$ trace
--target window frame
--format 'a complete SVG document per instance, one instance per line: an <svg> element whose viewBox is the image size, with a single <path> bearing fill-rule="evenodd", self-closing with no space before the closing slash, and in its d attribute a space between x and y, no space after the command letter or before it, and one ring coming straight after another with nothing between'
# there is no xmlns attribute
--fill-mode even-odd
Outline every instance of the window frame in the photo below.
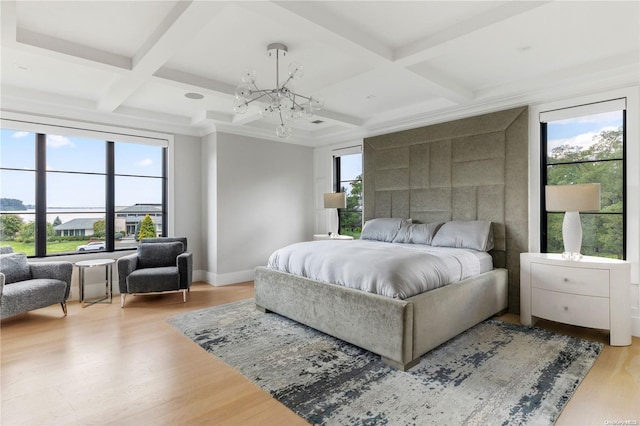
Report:
<svg viewBox="0 0 640 426"><path fill-rule="evenodd" d="M75 256L82 253L70 252L47 254L47 214L46 191L47 180L46 155L46 134L50 134L97 139L105 142L105 174L105 189L105 250L98 251L100 253L132 250L136 247L115 249L115 159L114 148L116 143L130 143L156 146L162 149L162 176L152 176L161 180L162 214L161 236L167 236L173 227L169 220L172 216L173 207L170 203L170 194L172 186L169 179L172 168L170 162L174 136L163 134L140 131L139 134L106 126L98 126L94 129L82 128L73 123L62 120L53 120L55 123L38 123L31 118L25 119L24 114L8 114L12 117L1 118L1 129L26 131L34 134L36 163L35 176L34 249L35 253L32 257L38 258L64 256ZM92 172L72 172L76 174L97 174ZM134 175L138 177L151 177L142 175Z"/></svg>
<svg viewBox="0 0 640 426"><path fill-rule="evenodd" d="M561 120L561 117L554 120L543 118L541 113L539 125L540 145L540 159L539 163L540 167L539 193L540 199L539 205L540 230L539 234L540 238L540 252L544 253L548 252L548 237L547 233L548 223L548 212L546 211L545 188L548 177L548 148L547 127L549 121ZM622 212L579 212L580 215L622 215L622 259L627 260L627 221L628 217L627 186L627 108L626 103L618 109L612 111L620 111L622 115L622 180L621 184L623 205ZM580 106L562 108L560 111L575 109L585 107L586 111L582 114L577 115L577 117L586 116L597 113L598 104L619 103L620 99L602 101L591 104ZM585 160L573 162L561 163L553 163L553 165L598 163L605 161L620 161L620 159L609 159L605 160ZM595 106L597 112L589 112L589 109Z"/></svg>
<svg viewBox="0 0 640 426"><path fill-rule="evenodd" d="M342 183L350 183L357 182L359 181L354 179L348 180L342 180L341 175L341 157L351 155L361 155L361 168L360 174L362 177L363 171L363 155L360 145L358 150L354 151L350 149L343 149L345 152L333 155L333 191L337 193L342 192ZM361 210L353 210L345 208L343 209L338 209L338 234L342 230L342 224L341 213L359 213L361 218L361 225L362 227L363 211Z"/></svg>

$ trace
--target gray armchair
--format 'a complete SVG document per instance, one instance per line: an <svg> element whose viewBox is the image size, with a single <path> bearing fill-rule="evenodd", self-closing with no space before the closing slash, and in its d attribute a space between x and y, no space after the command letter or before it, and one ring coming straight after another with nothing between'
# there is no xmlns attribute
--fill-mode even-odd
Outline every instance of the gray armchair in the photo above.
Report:
<svg viewBox="0 0 640 426"><path fill-rule="evenodd" d="M24 253L15 253L9 248L3 248L0 255L0 283L1 315L2 319L33 310L60 303L65 317L67 313L66 300L69 298L73 268L72 262L61 261L41 262L29 262Z"/></svg>
<svg viewBox="0 0 640 426"><path fill-rule="evenodd" d="M160 238L143 238L136 253L122 257L117 262L119 288L121 296L121 307L124 309L126 294L138 294L168 292L183 292L183 302L186 302L186 292L189 291L192 280L192 253L187 251L187 239L183 237L164 237Z"/></svg>

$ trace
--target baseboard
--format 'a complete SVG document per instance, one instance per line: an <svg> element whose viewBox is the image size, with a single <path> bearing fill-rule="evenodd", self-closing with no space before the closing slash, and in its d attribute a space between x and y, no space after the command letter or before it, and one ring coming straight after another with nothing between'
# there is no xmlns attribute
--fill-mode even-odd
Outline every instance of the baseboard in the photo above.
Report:
<svg viewBox="0 0 640 426"><path fill-rule="evenodd" d="M202 277L200 280L208 283L215 286L221 286L235 284L249 281L253 281L254 277L254 271L252 268L251 270L239 271L230 273L222 274L216 274L205 271L198 271L202 273Z"/></svg>

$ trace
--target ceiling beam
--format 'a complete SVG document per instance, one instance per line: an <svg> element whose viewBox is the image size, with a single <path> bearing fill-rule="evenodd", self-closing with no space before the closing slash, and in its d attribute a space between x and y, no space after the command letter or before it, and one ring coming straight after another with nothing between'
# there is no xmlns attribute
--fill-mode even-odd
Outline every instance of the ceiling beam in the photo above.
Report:
<svg viewBox="0 0 640 426"><path fill-rule="evenodd" d="M549 1L512 1L486 12L449 27L429 37L399 48L394 53L394 62L399 65L406 67L425 61L441 54L448 49L451 48L451 44L461 38L469 36L478 31L492 26L518 15L522 14L541 6L551 2Z"/></svg>
<svg viewBox="0 0 640 426"><path fill-rule="evenodd" d="M165 67L162 67L153 74L153 77L162 80L164 84L170 84L174 86L183 88L187 90L193 90L194 87L212 92L215 95L227 95L233 97L235 96L235 86L216 80Z"/></svg>
<svg viewBox="0 0 640 426"><path fill-rule="evenodd" d="M16 35L16 42L31 48L36 48L47 55L55 57L62 55L66 56L63 60L68 61L70 57L74 62L79 62L96 67L96 64L106 65L106 67L97 65L97 68L107 69L110 71L117 69L125 71L131 69L132 63L131 59L125 56L93 48L77 43L55 38L51 36L20 28L18 27Z"/></svg>
<svg viewBox="0 0 640 426"><path fill-rule="evenodd" d="M201 1L180 1L163 21L158 26L154 32L132 59L132 72L119 77L106 91L98 103L98 109L105 111L113 111L124 102L156 72L160 67L174 56L184 45L197 36L201 29L221 10L226 6L224 2Z"/></svg>
<svg viewBox="0 0 640 426"><path fill-rule="evenodd" d="M459 104L473 100L474 96L473 91L461 85L456 81L450 77L434 69L426 63L421 63L408 68L408 70L420 76L425 80L424 84L432 91L444 98Z"/></svg>
<svg viewBox="0 0 640 426"><path fill-rule="evenodd" d="M373 64L386 63L393 60L393 50L378 39L369 34L359 31L355 26L344 20L334 14L327 13L321 8L314 7L314 2L296 1L297 2L285 1L264 2L265 9L271 5L277 5L281 10L276 11L276 19L282 20L282 10L287 11L296 17L301 18L313 25L314 30L320 32L324 37L328 33L333 35L342 48L353 51L359 57L364 57ZM256 4L251 2L251 8L254 9ZM272 6L270 10L274 10Z"/></svg>

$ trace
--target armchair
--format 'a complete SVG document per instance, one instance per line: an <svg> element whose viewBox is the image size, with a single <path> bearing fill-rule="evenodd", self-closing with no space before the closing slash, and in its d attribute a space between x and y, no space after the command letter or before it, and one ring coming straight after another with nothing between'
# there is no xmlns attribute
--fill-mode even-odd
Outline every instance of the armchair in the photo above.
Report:
<svg viewBox="0 0 640 426"><path fill-rule="evenodd" d="M15 253L9 248L4 248L0 253L0 288L1 310L0 316L2 319L33 310L45 307L53 304L60 303L65 317L67 314L66 300L69 298L73 268L72 262L61 261L41 262L29 262L24 253Z"/></svg>
<svg viewBox="0 0 640 426"><path fill-rule="evenodd" d="M186 302L186 292L189 291L192 280L192 253L187 251L187 239L183 237L142 238L136 253L119 258L117 262L118 280L121 297L121 307L124 309L126 294L138 294L166 292L183 292L183 302Z"/></svg>

